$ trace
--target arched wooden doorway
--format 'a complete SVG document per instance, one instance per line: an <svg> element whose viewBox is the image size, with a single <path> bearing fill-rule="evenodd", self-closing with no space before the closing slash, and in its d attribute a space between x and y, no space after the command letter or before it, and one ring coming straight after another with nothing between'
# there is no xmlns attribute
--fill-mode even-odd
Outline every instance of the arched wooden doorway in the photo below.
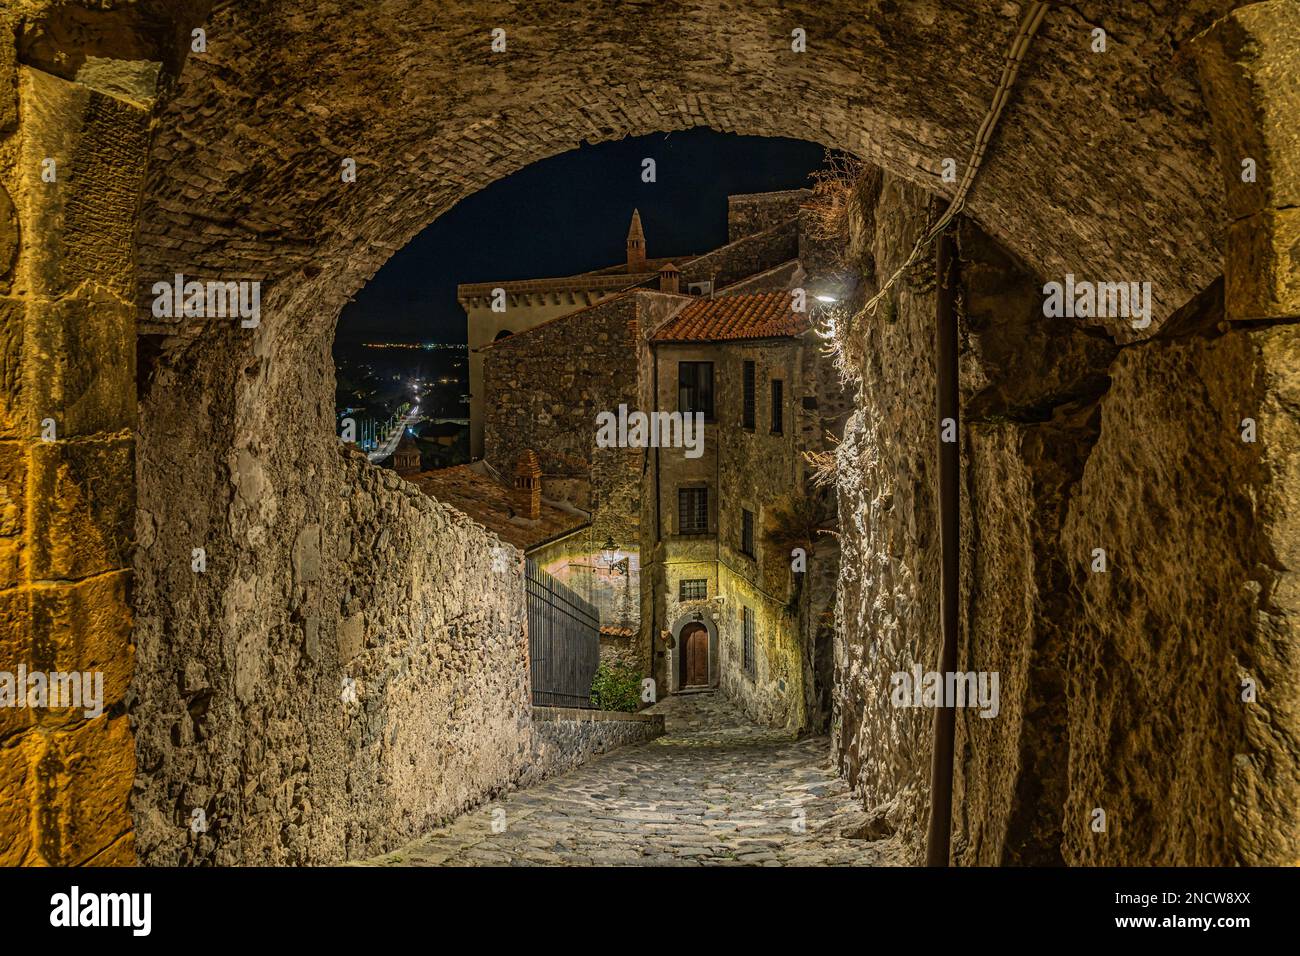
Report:
<svg viewBox="0 0 1300 956"><path fill-rule="evenodd" d="M708 686L709 682L709 633L704 623L692 622L683 627L679 640L681 667L680 685L684 688Z"/></svg>

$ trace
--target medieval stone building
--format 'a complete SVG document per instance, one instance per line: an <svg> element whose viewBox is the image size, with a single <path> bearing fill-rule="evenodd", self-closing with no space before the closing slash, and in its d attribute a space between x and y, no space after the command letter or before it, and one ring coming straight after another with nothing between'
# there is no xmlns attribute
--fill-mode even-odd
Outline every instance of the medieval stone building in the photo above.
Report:
<svg viewBox="0 0 1300 956"><path fill-rule="evenodd" d="M789 291L711 297L690 303L651 336L654 408L702 414L705 431L702 454L691 458L679 448L654 448L646 478L643 556L650 573L644 626L663 644L657 672L663 685L672 690L718 685L759 721L798 730L819 723L826 715L816 704L830 679L831 632L825 617L832 604L838 560L828 497L812 486L805 452L822 451L848 413L810 312L794 312Z"/></svg>
<svg viewBox="0 0 1300 956"><path fill-rule="evenodd" d="M706 254L650 259L639 211L633 211L625 262L584 276L459 287L479 372L474 394L482 429L483 464L469 468L481 475L510 475L527 455L540 464L540 496L555 508L590 517L566 534L531 543L527 552L548 573L587 596L601 609L603 654L635 662L666 694L693 686L722 686L761 721L798 728L814 717L804 699L814 699L814 637L831 596L835 563L822 546L814 571L791 572L791 549L766 544L768 533L782 534L777 515L807 515L803 452L822 449L840 408L832 373L812 328L814 292L837 290L843 279L830 270L801 210L807 189L728 197L728 243ZM708 392L703 456L686 458L683 448L603 447L597 440L597 416L631 410L692 413L678 402L690 372L703 376L692 387ZM603 287L594 303L554 316L591 277L618 277L624 288ZM710 516L706 526L688 531L677 526L679 492ZM489 286L507 290L500 312L483 303ZM747 509L718 514L717 501L746 501ZM762 404L766 431L756 433L751 413ZM803 592L804 574L824 585ZM740 544L741 521L745 521L747 549Z"/></svg>

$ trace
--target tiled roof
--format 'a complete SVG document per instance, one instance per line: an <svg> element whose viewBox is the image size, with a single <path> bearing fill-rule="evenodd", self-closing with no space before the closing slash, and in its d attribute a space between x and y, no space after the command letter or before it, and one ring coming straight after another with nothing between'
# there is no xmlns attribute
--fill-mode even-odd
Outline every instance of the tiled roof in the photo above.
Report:
<svg viewBox="0 0 1300 956"><path fill-rule="evenodd" d="M808 315L793 312L790 291L771 292L725 296L699 300L688 305L655 333L654 340L660 342L679 342L769 338L794 336L809 328Z"/></svg>
<svg viewBox="0 0 1300 956"><path fill-rule="evenodd" d="M533 521L524 520L515 513L515 501L509 488L470 464L428 471L409 476L407 480L432 497L456 508L505 541L524 551L584 526L589 522L586 518L542 502L540 519Z"/></svg>

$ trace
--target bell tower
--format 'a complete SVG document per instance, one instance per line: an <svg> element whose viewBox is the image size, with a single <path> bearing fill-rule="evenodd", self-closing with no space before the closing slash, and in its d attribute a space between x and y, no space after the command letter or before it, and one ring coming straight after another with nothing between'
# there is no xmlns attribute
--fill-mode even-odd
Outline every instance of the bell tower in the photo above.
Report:
<svg viewBox="0 0 1300 956"><path fill-rule="evenodd" d="M644 271L646 259L645 239L639 214L639 210L634 209L627 239L627 272L630 274Z"/></svg>

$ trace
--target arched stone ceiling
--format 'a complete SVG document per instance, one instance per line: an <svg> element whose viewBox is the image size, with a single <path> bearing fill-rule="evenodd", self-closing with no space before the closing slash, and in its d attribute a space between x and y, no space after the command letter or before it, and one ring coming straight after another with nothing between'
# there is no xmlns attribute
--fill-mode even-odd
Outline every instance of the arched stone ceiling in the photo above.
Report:
<svg viewBox="0 0 1300 956"><path fill-rule="evenodd" d="M582 143L702 125L736 133L796 137L844 149L941 192L940 162L953 156L962 168L997 81L1023 5L1001 0L896 0L781 2L642 0L612 4L586 2L470 3L459 0L264 0L218 4L206 22L208 53L191 55L160 118L140 232L142 287L175 273L264 279L266 319L273 329L328 331L341 305L399 248L458 200L523 166ZM1158 323L1221 273L1222 189L1188 40L1235 4L1224 0L1122 4L1095 2L1054 6L1040 30L967 211L1042 276L1153 282ZM1108 30L1108 52L1092 52L1093 26ZM357 160L357 183L340 181L344 157ZM491 30L506 29L507 52L491 52ZM791 52L793 29L807 30L807 53ZM500 223L503 232L546 225L519 220ZM661 163L660 179L692 174ZM1110 328L1121 339L1134 334L1122 320Z"/></svg>

